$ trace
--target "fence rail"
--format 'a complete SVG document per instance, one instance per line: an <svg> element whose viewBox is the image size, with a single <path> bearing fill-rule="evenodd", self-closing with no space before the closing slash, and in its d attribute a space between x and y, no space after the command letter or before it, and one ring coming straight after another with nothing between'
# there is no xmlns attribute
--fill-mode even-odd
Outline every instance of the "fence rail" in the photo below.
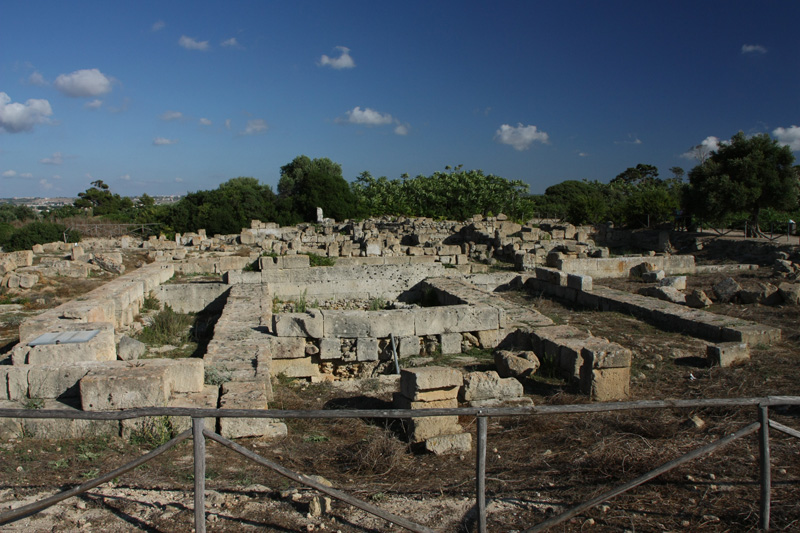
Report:
<svg viewBox="0 0 800 533"><path fill-rule="evenodd" d="M296 473L204 428L204 418L211 417L300 419L338 419L342 418L401 419L437 416L473 416L477 418L476 471L476 501L477 531L487 532L486 509L486 460L488 419L494 417L558 414L579 414L646 409L738 407L757 406L757 420L714 442L695 449L641 476L528 529L532 532L544 531L687 462L707 454L736 440L757 432L759 436L760 504L760 528L768 531L770 522L770 497L771 491L769 427L800 439L800 431L769 419L769 407L800 405L800 396L768 396L752 398L681 400L654 400L592 404L552 405L505 408L443 408L412 410L397 409L287 410L204 409L186 408L146 408L102 412L14 409L0 409L0 418L123 420L153 416L192 417L192 427L150 452L108 473L70 489L41 500L0 514L0 525L31 515L68 498L82 494L151 460L183 441L192 438L194 443L194 512L196 533L205 533L205 438L211 439L280 474L411 531L428 533L435 530L390 513L339 490L320 484L310 477Z"/></svg>

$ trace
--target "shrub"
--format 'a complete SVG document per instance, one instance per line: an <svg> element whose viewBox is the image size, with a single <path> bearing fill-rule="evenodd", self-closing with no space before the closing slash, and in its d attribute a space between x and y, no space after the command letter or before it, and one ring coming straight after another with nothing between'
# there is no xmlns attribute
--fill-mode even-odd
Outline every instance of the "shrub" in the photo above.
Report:
<svg viewBox="0 0 800 533"><path fill-rule="evenodd" d="M80 241L80 235L77 231L68 230L65 226L48 222L33 222L13 232L6 242L3 247L8 251L26 250L37 244L43 244L51 242L60 242L65 240L68 242L76 242Z"/></svg>
<svg viewBox="0 0 800 533"><path fill-rule="evenodd" d="M192 317L189 315L177 313L169 306L164 306L163 310L156 314L151 325L144 328L139 336L139 340L147 344L164 345L164 344L181 343L188 340L190 327L192 322Z"/></svg>
<svg viewBox="0 0 800 533"><path fill-rule="evenodd" d="M335 266L335 258L333 257L322 256L317 254L312 253L308 253L309 263L311 267L327 266Z"/></svg>

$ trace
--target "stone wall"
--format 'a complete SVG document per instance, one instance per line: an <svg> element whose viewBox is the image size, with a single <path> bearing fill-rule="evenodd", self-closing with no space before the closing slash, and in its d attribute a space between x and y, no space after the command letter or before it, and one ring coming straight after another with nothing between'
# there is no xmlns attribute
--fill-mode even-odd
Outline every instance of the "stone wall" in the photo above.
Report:
<svg viewBox="0 0 800 533"><path fill-rule="evenodd" d="M695 261L694 256L676 255L663 255L605 258L580 258L551 255L547 259L547 266L558 269L564 272L585 275L595 278L610 278L629 277L632 268L646 262L655 265L657 270L663 270L667 275L678 274L690 274L695 272Z"/></svg>
<svg viewBox="0 0 800 533"><path fill-rule="evenodd" d="M210 283L193 283L160 285L151 292L164 305L168 305L175 311L181 313L196 313L204 311L220 311L224 306L230 286L224 283Z"/></svg>

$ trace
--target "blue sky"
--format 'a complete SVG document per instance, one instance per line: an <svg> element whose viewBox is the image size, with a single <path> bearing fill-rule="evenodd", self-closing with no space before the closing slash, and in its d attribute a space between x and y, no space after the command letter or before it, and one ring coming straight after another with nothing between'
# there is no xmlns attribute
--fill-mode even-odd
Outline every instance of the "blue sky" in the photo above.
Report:
<svg viewBox="0 0 800 533"><path fill-rule="evenodd" d="M299 154L329 158L342 165L344 177L351 181L365 169L375 176L426 175L453 164L527 182L534 194L566 179L608 180L638 162L656 165L664 177L674 165L690 170L697 162L686 152L701 142L710 147L738 132L771 134L800 155L800 1L544 2L406 1L400 2L351 1L235 2L2 2L0 21L0 196L74 196L100 178L120 195L173 194L212 188L233 177L252 176L276 188L280 168Z"/></svg>

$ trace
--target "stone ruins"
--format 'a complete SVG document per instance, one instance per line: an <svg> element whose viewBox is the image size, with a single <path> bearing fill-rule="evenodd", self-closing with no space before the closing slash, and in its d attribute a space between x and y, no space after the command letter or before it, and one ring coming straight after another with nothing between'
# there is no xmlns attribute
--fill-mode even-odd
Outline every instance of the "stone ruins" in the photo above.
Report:
<svg viewBox="0 0 800 533"><path fill-rule="evenodd" d="M99 270L113 272L115 279L77 298L24 320L19 326L19 341L0 368L0 407L19 407L35 400L46 409L116 410L155 406L264 409L271 404L273 379L280 375L317 382L399 373L394 407L421 410L430 407L532 405L523 392L525 381L546 367L595 401L625 400L629 391L632 349L566 325L557 325L530 306L515 305L497 293L503 290L528 291L589 309L626 312L661 328L677 330L708 341L708 360L723 366L750 358L749 347L779 340L781 330L704 311L709 302L701 290L685 295L686 277L699 270L692 255L670 255L668 239L659 234L649 245L653 253L613 258L599 242L619 244L623 234L612 229L550 224L517 224L501 216L456 222L401 218L339 223L329 220L289 227L255 221L238 235L207 236L204 231L167 238L98 240L78 244L52 243L22 252L0 254L2 286L23 291L52 276L84 278ZM142 326L138 317L148 296L181 313L219 312L211 339L202 358L139 358L144 350L134 338ZM128 435L147 420L109 421L1 419L0 437L22 435L53 438L105 433ZM435 453L459 453L471 447L470 435L462 430L456 417L422 417L408 424L408 439ZM280 436L288 430L280 420L219 418L206 423L226 437ZM494 371L465 373L436 363L438 357L463 353L473 348L494 351ZM654 283L639 295L593 285L593 278L636 276ZM787 282L752 298L797 300L797 284ZM147 253L148 263L126 272L121 254L132 251ZM747 297L742 289L727 285L714 288L717 298ZM407 368L408 357L429 357L430 366ZM216 274L217 281L192 281L197 274ZM490 269L497 261L514 266L515 271ZM173 429L185 429L189 420L170 420ZM782 267L796 273L798 268L786 258ZM348 309L351 300L374 304ZM336 264L314 267L322 257Z"/></svg>

